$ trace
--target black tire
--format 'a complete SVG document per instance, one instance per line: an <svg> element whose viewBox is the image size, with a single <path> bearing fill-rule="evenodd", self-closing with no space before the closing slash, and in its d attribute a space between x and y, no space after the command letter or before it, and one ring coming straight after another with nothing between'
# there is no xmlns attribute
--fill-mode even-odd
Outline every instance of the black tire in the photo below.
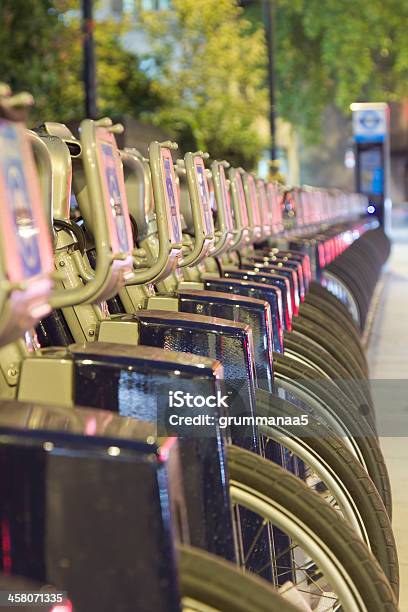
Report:
<svg viewBox="0 0 408 612"><path fill-rule="evenodd" d="M348 370L350 377L358 380L362 380L366 379L366 374L355 356L347 347L344 340L342 341L333 334L326 330L322 330L320 326L314 322L306 319L301 320L294 320L292 326L293 330L310 337L316 342L320 344L340 362Z"/></svg>
<svg viewBox="0 0 408 612"><path fill-rule="evenodd" d="M363 280L359 275L350 273L350 268L352 264L348 262L335 260L327 269L327 270L336 277L341 280L351 293L357 305L359 311L361 330L364 330L366 318L368 313L371 297L371 293L369 289L363 285ZM356 266L356 261L352 263Z"/></svg>
<svg viewBox="0 0 408 612"><path fill-rule="evenodd" d="M221 612L298 612L298 608L278 594L269 583L253 575L241 571L233 564L199 549L180 544L178 548L179 558L179 578L182 597L191 598L215 609Z"/></svg>
<svg viewBox="0 0 408 612"><path fill-rule="evenodd" d="M349 318L359 330L357 323L354 320L351 314L343 303L334 295L327 289L315 281L310 283L308 296L306 298L306 302L309 295L314 295L319 297L323 300L331 305L335 309L340 311L344 316Z"/></svg>
<svg viewBox="0 0 408 612"><path fill-rule="evenodd" d="M390 583L396 596L399 594L399 570L397 552L391 524L384 504L372 480L341 439L333 436L325 425L310 415L308 424L299 432L299 427L291 426L279 426L279 435L294 437L300 445L305 447L325 463L344 485L345 489L352 498L363 520L372 551L380 564ZM257 390L256 400L258 416L293 417L299 416L299 408L289 402L280 399L262 390ZM286 441L282 440L283 446Z"/></svg>
<svg viewBox="0 0 408 612"><path fill-rule="evenodd" d="M358 406L365 404L369 407L373 426L375 423L375 413L371 396L368 385L363 385L363 381L357 381L351 380L348 371L327 351L309 338L295 332L286 332L285 337L284 355L288 351L299 354L307 359L327 374L351 400Z"/></svg>
<svg viewBox="0 0 408 612"><path fill-rule="evenodd" d="M305 304L309 304L321 311L326 313L330 317L338 322L342 326L344 330L359 339L360 337L360 332L355 322L347 311L346 314L342 309L335 306L328 300L314 293L308 293L305 299ZM302 314L302 305L300 309L300 314Z"/></svg>
<svg viewBox="0 0 408 612"><path fill-rule="evenodd" d="M322 500L296 477L279 466L259 456L236 447L228 446L227 452L230 480L241 483L258 492L265 498L269 499L284 508L290 509L291 514L301 521L310 532L317 534L319 539L333 554L352 580L365 604L367 611L398 612L397 601L385 575L375 558L351 527L326 502Z"/></svg>
<svg viewBox="0 0 408 612"><path fill-rule="evenodd" d="M344 342L353 355L359 363L366 376L368 377L368 366L366 356L360 339L357 335L351 334L346 330L334 319L310 304L304 304L302 311L299 317L299 321L306 319L313 321L323 329L334 334L339 339Z"/></svg>
<svg viewBox="0 0 408 612"><path fill-rule="evenodd" d="M390 519L392 515L392 502L391 487L387 470L383 456L374 432L370 433L370 429L366 422L363 426L361 413L357 412L349 400L345 399L343 393L337 389L330 390L330 386L325 383L324 385L318 380L313 380L314 372L308 367L300 365L280 354L274 354L274 367L276 378L282 380L287 379L301 382L303 390L322 400L326 405L331 406L339 419L352 434L362 456L368 472L376 487L383 501ZM324 419L323 408L321 418Z"/></svg>

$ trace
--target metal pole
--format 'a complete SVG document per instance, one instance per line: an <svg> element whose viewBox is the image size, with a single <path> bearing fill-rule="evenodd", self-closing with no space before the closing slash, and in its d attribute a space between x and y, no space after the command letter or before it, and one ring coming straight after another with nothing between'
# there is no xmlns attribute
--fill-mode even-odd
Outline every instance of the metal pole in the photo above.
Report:
<svg viewBox="0 0 408 612"><path fill-rule="evenodd" d="M93 0L82 0L82 21L83 43L83 76L85 95L85 109L86 117L94 119L97 118L96 83L96 64L93 33L94 28L93 11Z"/></svg>
<svg viewBox="0 0 408 612"><path fill-rule="evenodd" d="M274 58L274 7L272 4L273 0L263 0L263 8L265 35L268 53L268 77L269 99L269 116L271 143L270 152L272 161L277 160L276 135L276 121L275 98L275 81Z"/></svg>

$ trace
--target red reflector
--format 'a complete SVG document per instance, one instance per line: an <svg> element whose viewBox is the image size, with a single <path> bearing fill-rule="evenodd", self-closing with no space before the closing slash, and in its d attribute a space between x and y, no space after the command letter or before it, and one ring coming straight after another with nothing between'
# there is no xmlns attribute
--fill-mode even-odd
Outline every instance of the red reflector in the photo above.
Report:
<svg viewBox="0 0 408 612"><path fill-rule="evenodd" d="M324 244L320 243L318 245L318 252L319 264L321 268L324 268L325 266L325 259Z"/></svg>
<svg viewBox="0 0 408 612"><path fill-rule="evenodd" d="M304 264L306 277L310 283L312 280L312 275L311 264L309 255L306 255L303 262Z"/></svg>
<svg viewBox="0 0 408 612"><path fill-rule="evenodd" d="M1 533L1 545L2 551L1 551L3 570L4 574L11 574L12 568L11 546L11 542L10 529L9 522L7 518L3 518L0 525Z"/></svg>
<svg viewBox="0 0 408 612"><path fill-rule="evenodd" d="M297 270L297 275L299 287L300 300L303 302L305 298L305 292L306 290L304 277L302 265L298 262L296 266Z"/></svg>
<svg viewBox="0 0 408 612"><path fill-rule="evenodd" d="M292 330L292 316L293 318L292 304L291 289L290 284L288 279L285 279L285 283L287 288L286 293L287 298L286 301L286 313L285 320L287 332Z"/></svg>

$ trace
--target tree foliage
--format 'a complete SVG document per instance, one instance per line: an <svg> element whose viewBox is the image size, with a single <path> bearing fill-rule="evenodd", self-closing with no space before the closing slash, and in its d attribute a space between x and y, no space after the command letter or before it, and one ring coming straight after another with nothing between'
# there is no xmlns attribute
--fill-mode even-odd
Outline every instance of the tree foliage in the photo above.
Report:
<svg viewBox="0 0 408 612"><path fill-rule="evenodd" d="M2 26L0 30L0 68L1 80L7 82L15 91L22 90L28 90L35 96L38 112L44 110L53 111L55 99L59 97L63 108L67 89L70 93L76 77L65 69L64 59L67 50L66 29L63 22L59 20L60 15L50 0L1 0L0 5L0 19Z"/></svg>
<svg viewBox="0 0 408 612"><path fill-rule="evenodd" d="M243 18L242 13L235 0L207 0L201 3L194 0L173 0L171 10L157 13L146 13L142 14L143 24L150 36L156 86L163 100L163 107L151 117L154 121L164 127L186 146L210 151L213 156L252 166L258 157L264 145L256 124L266 111L265 72L265 50L262 27L253 28L249 22Z"/></svg>
<svg viewBox="0 0 408 612"><path fill-rule="evenodd" d="M397 0L281 0L275 0L276 22L276 62L278 78L278 113L296 125L315 130L319 123L322 110L329 104L333 104L346 113L352 101L399 101L408 95L408 39L406 32L408 25L408 3Z"/></svg>
<svg viewBox="0 0 408 612"><path fill-rule="evenodd" d="M82 79L82 36L78 8L80 3L75 0L0 0L0 20L4 27L0 28L0 69L1 79L10 84L14 91L28 90L35 96L36 104L33 114L33 121L44 120L66 121L83 117L84 111L84 99ZM160 103L157 92L153 92L150 79L139 69L139 59L122 48L121 37L127 26L126 22L105 21L97 23L94 31L96 47L99 113L104 114L119 114L128 113L136 117L145 110L150 110Z"/></svg>
<svg viewBox="0 0 408 612"><path fill-rule="evenodd" d="M122 47L122 36L128 26L127 20L98 22L95 29L99 110L101 114L128 114L137 117L141 115L162 126L186 147L207 149L215 156L228 158L237 163L252 167L268 140L268 130L263 139L260 121L267 110L266 56L263 32L261 0L245 0L246 14L235 0L172 0L170 11L142 13L142 24L150 38L152 63L148 74L140 68L139 59ZM369 100L399 101L408 95L408 2L396 0L271 0L275 8L275 55L277 79L277 108L279 116L317 135L322 110L331 103L346 112L351 102ZM84 112L83 88L81 80L82 60L82 39L78 0L0 0L0 78L17 90L26 89L34 94L36 101L35 119L64 120L82 117Z"/></svg>

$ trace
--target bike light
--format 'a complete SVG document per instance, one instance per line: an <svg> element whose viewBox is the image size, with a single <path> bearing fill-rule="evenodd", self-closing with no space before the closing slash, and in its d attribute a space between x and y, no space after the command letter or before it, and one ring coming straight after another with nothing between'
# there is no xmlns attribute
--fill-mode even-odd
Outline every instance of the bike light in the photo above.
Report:
<svg viewBox="0 0 408 612"><path fill-rule="evenodd" d="M375 210L375 206L371 205L370 204L367 208L367 212L370 214L374 214L376 209Z"/></svg>
<svg viewBox="0 0 408 612"><path fill-rule="evenodd" d="M291 286L290 284L291 289L292 311L294 317L297 317L299 313L300 301L299 291L298 278L295 270L290 270L291 282Z"/></svg>
<svg viewBox="0 0 408 612"><path fill-rule="evenodd" d="M68 600L64 602L65 603L55 605L51 608L50 612L73 612L72 603Z"/></svg>

